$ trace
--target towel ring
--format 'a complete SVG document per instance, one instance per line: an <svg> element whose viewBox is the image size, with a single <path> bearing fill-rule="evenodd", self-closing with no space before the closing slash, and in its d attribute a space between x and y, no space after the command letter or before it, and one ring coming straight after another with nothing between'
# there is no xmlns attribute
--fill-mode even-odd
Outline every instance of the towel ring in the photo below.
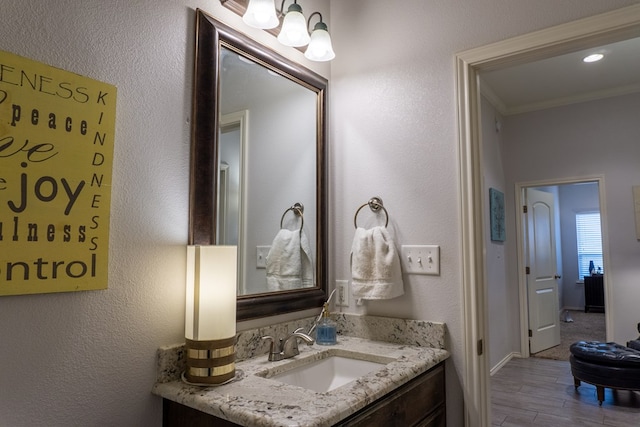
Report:
<svg viewBox="0 0 640 427"><path fill-rule="evenodd" d="M384 212L386 218L385 227L387 227L389 220L389 216L386 208L384 208L382 199L379 197L372 197L369 201L358 208L354 216L354 224L356 229L358 228L357 223L357 216L361 209L368 205L369 207L374 213L379 211L381 208Z"/></svg>
<svg viewBox="0 0 640 427"><path fill-rule="evenodd" d="M304 225L304 218L303 214L304 212L304 208L303 204L296 202L294 205L285 210L281 218L280 227L281 228L283 228L283 222L287 212L292 211L295 213L293 214L300 216L301 220L301 225L300 229L301 231Z"/></svg>

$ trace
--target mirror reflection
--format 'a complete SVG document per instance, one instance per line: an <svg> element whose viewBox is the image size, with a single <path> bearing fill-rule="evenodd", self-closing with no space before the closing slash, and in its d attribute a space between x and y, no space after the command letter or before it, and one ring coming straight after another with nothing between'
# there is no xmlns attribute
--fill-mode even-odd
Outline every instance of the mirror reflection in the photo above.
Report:
<svg viewBox="0 0 640 427"><path fill-rule="evenodd" d="M247 55L223 46L220 51L219 114L220 127L218 161L217 244L238 244L239 274L238 294L245 295L296 289L315 286L313 273L316 219L316 174L317 96L315 92L254 61ZM304 212L299 209L291 209L296 202L305 207Z"/></svg>

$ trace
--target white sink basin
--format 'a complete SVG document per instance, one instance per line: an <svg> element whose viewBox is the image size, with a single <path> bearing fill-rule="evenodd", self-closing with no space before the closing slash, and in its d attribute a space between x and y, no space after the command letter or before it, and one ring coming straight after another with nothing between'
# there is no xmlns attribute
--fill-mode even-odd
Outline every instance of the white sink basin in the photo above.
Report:
<svg viewBox="0 0 640 427"><path fill-rule="evenodd" d="M319 392L327 392L346 384L379 369L395 359L376 357L377 361L365 360L344 355L331 355L327 354L325 358L318 360L311 360L301 365L297 363L291 363L289 368L287 365L283 366L285 372L274 373L272 369L261 373L258 375L288 384Z"/></svg>

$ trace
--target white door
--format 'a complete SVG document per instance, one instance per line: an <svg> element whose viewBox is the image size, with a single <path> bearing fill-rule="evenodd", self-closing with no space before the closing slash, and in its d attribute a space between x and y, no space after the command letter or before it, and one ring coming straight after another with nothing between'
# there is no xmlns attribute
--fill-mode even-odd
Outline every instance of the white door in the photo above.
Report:
<svg viewBox="0 0 640 427"><path fill-rule="evenodd" d="M527 276L530 350L532 354L560 344L559 298L558 293L555 236L554 198L553 194L531 189L525 189L525 198L528 207L526 216L527 232L528 266L530 270Z"/></svg>

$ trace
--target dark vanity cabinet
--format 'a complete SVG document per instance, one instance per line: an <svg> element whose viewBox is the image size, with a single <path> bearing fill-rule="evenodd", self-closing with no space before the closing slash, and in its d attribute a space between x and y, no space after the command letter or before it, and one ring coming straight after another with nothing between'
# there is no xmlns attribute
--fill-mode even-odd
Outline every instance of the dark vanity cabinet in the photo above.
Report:
<svg viewBox="0 0 640 427"><path fill-rule="evenodd" d="M446 427L445 396L445 378L444 361L434 367L335 425L346 427L389 427L393 426L412 427ZM238 425L169 400L165 399L163 407L163 427L181 426L188 427L218 426L229 427Z"/></svg>
<svg viewBox="0 0 640 427"><path fill-rule="evenodd" d="M604 292L603 275L584 276L585 304L585 312L598 312L603 313L605 308L604 297Z"/></svg>
<svg viewBox="0 0 640 427"><path fill-rule="evenodd" d="M167 399L163 399L163 427L242 427L242 426L200 411L173 401Z"/></svg>
<svg viewBox="0 0 640 427"><path fill-rule="evenodd" d="M391 426L416 427L446 427L444 363L440 363L430 370L417 377L338 424L335 426L356 427L387 427Z"/></svg>

